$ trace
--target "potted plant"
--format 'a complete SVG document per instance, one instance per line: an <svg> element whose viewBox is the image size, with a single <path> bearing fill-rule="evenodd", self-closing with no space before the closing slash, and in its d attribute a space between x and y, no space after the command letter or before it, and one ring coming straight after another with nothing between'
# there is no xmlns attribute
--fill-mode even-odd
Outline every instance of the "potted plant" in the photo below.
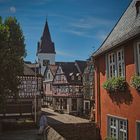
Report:
<svg viewBox="0 0 140 140"><path fill-rule="evenodd" d="M124 91L125 91L125 90L127 86L126 87L126 82L124 78L122 77L115 77L108 79L105 83L104 81L103 88L110 92L115 92L122 91L120 92Z"/></svg>
<svg viewBox="0 0 140 140"><path fill-rule="evenodd" d="M136 75L134 75L131 79L131 84L134 88L140 92L140 76Z"/></svg>

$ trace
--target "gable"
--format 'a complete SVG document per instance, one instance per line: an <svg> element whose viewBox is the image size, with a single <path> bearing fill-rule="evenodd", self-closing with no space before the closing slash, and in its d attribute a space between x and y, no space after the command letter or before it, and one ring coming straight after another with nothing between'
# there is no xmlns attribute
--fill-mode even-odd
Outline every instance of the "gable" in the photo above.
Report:
<svg viewBox="0 0 140 140"><path fill-rule="evenodd" d="M64 73L61 67L62 66L59 66L56 72L56 74L60 74Z"/></svg>
<svg viewBox="0 0 140 140"><path fill-rule="evenodd" d="M140 33L140 16L137 16L137 12L135 4L136 4L136 0L133 0L129 6L120 19L108 36L101 46L93 55L94 56L96 56L100 54L105 52L106 51L111 49L115 46L129 39L139 35Z"/></svg>
<svg viewBox="0 0 140 140"><path fill-rule="evenodd" d="M53 81L54 76L53 75L50 69L48 68L45 73L44 78L46 82L49 81Z"/></svg>

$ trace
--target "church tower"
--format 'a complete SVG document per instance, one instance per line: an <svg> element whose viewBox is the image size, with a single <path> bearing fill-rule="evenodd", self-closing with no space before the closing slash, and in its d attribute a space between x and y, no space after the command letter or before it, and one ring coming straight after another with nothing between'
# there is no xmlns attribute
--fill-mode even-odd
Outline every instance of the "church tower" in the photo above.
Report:
<svg viewBox="0 0 140 140"><path fill-rule="evenodd" d="M55 53L56 55L54 43L52 42L50 34L47 19L46 22L44 29L43 34L41 38L40 42L38 42L37 54L38 58L38 62L40 67L40 71L43 76L44 74L44 72L47 65L51 64L55 64Z"/></svg>

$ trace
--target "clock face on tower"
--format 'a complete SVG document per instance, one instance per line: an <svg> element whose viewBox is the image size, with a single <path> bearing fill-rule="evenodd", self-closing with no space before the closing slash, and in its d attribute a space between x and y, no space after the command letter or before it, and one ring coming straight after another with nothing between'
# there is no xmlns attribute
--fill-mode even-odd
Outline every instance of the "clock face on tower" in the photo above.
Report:
<svg viewBox="0 0 140 140"><path fill-rule="evenodd" d="M48 60L43 60L43 66L46 66L50 64L50 61Z"/></svg>

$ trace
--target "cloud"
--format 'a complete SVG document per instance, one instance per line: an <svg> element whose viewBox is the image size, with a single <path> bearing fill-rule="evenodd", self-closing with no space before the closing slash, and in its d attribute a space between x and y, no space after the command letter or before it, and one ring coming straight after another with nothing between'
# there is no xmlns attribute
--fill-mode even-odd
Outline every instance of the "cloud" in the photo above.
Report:
<svg viewBox="0 0 140 140"><path fill-rule="evenodd" d="M62 51L57 50L56 52L57 54L58 55L70 57L74 57L76 56Z"/></svg>
<svg viewBox="0 0 140 140"><path fill-rule="evenodd" d="M77 29L77 31L73 29L69 29L67 30L63 30L63 32L65 32L79 36L89 38L94 38L92 35L84 31L79 31L81 30L78 31Z"/></svg>
<svg viewBox="0 0 140 140"><path fill-rule="evenodd" d="M71 27L78 28L87 29L91 29L96 28L100 26L111 26L114 22L114 21L107 19L97 18L90 16L88 17L84 17L79 20L75 20L75 22L71 22L70 25Z"/></svg>
<svg viewBox="0 0 140 140"><path fill-rule="evenodd" d="M16 12L16 8L13 6L10 7L10 12L13 13L15 13Z"/></svg>

